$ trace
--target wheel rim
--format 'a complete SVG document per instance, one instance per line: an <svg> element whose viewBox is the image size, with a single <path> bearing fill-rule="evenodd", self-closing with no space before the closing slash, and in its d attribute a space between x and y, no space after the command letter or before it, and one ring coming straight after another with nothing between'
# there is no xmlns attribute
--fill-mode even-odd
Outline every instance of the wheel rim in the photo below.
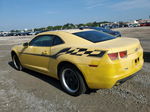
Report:
<svg viewBox="0 0 150 112"><path fill-rule="evenodd" d="M19 61L15 55L13 57L13 62L16 69L19 69L20 67Z"/></svg>
<svg viewBox="0 0 150 112"><path fill-rule="evenodd" d="M75 72L71 69L67 68L68 69L64 69L62 73L62 80L65 87L69 92L74 93L78 91L79 87L79 81L77 76Z"/></svg>

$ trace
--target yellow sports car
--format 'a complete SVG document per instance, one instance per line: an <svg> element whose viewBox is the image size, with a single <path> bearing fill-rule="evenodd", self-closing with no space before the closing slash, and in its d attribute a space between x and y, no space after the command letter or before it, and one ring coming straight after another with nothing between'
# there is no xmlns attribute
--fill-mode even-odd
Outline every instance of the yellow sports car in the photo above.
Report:
<svg viewBox="0 0 150 112"><path fill-rule="evenodd" d="M19 45L12 48L11 54L14 66L18 70L22 70L23 68L27 68L50 76L60 80L62 86L65 91L71 95L76 96L86 92L87 88L93 89L104 88L111 88L115 85L117 85L123 82L132 77L134 73L135 73L141 69L143 65L143 50L138 39L121 37L115 37L111 35L94 30L86 29L74 29L76 30L71 30L53 31L41 33L29 42L22 44L24 45Z"/></svg>

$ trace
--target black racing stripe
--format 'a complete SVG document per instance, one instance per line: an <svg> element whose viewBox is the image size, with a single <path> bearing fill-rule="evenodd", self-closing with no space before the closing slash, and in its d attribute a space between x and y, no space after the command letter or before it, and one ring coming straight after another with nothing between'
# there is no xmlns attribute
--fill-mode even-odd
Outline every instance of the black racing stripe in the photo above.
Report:
<svg viewBox="0 0 150 112"><path fill-rule="evenodd" d="M100 52L102 50L93 50L95 51L99 51Z"/></svg>
<svg viewBox="0 0 150 112"><path fill-rule="evenodd" d="M69 54L75 51L73 50L69 50L71 51L67 51L66 54Z"/></svg>
<svg viewBox="0 0 150 112"><path fill-rule="evenodd" d="M21 53L20 51L20 54L24 54L29 55L39 56L48 57L56 59L57 57L61 55L61 53L64 53L77 56L82 56L84 54L88 54L88 56L98 57L102 57L105 53L107 51L102 51L98 54L90 54L94 51L86 51L88 49L84 49L84 48L80 50L80 48L78 52L73 52L75 51L75 49L71 50L70 49L72 48L65 48L61 50L57 53L53 55L47 55L41 54L27 53ZM76 54L79 52L82 52L80 51L85 51L83 54ZM100 50L95 50L98 51Z"/></svg>
<svg viewBox="0 0 150 112"><path fill-rule="evenodd" d="M82 56L84 54L76 54L76 56Z"/></svg>
<svg viewBox="0 0 150 112"><path fill-rule="evenodd" d="M98 54L90 54L87 56L98 57L102 57L105 53L107 51L102 51Z"/></svg>
<svg viewBox="0 0 150 112"><path fill-rule="evenodd" d="M72 48L65 48L61 50L60 51L53 55L48 55L40 54L28 53L21 53L20 51L20 54L32 55L37 56L49 57L53 58L57 58L58 57L60 53L62 53L66 52Z"/></svg>
<svg viewBox="0 0 150 112"><path fill-rule="evenodd" d="M76 55L78 53L76 52L73 52L69 54L73 55Z"/></svg>
<svg viewBox="0 0 150 112"><path fill-rule="evenodd" d="M80 50L77 52L85 51L88 49L82 48L77 48Z"/></svg>
<svg viewBox="0 0 150 112"><path fill-rule="evenodd" d="M84 54L89 54L93 52L94 51L85 51Z"/></svg>
<svg viewBox="0 0 150 112"><path fill-rule="evenodd" d="M20 54L32 55L37 56L50 57L50 55L39 54L27 53L22 53Z"/></svg>
<svg viewBox="0 0 150 112"><path fill-rule="evenodd" d="M53 55L51 55L51 58L57 58L58 57L60 53L68 52L71 48L72 47L68 48L65 48L61 50L57 53Z"/></svg>
<svg viewBox="0 0 150 112"><path fill-rule="evenodd" d="M65 48L61 50L57 53L55 54L57 54L69 51L71 48Z"/></svg>

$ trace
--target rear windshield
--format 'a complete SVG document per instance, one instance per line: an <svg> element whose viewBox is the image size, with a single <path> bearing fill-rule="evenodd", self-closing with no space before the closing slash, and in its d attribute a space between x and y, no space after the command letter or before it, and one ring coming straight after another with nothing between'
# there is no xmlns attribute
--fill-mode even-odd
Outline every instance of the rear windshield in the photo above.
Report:
<svg viewBox="0 0 150 112"><path fill-rule="evenodd" d="M83 31L85 32L81 32L73 33L73 34L80 37L90 41L94 43L105 41L113 39L117 38L116 37L102 32L96 31Z"/></svg>

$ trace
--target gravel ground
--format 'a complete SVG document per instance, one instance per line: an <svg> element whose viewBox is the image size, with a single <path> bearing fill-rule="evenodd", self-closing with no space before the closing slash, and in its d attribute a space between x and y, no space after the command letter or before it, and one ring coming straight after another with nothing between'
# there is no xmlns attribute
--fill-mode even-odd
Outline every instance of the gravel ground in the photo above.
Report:
<svg viewBox="0 0 150 112"><path fill-rule="evenodd" d="M26 42L33 37L0 37L0 53L1 51L0 58L0 112L111 112L141 112L150 112L150 65L149 61L150 55L149 56L150 50L150 27L141 27L137 28L130 28L114 29L119 30L122 34L124 36L134 37L140 39L145 52L144 58L146 59L142 70L138 72L136 76L123 84L119 86L116 86L111 89L101 89L96 91L89 94L84 94L78 97L74 97L67 94L62 90L58 81L54 79L49 77L29 70L21 71L16 71L12 66L10 55L10 50L12 46Z"/></svg>

